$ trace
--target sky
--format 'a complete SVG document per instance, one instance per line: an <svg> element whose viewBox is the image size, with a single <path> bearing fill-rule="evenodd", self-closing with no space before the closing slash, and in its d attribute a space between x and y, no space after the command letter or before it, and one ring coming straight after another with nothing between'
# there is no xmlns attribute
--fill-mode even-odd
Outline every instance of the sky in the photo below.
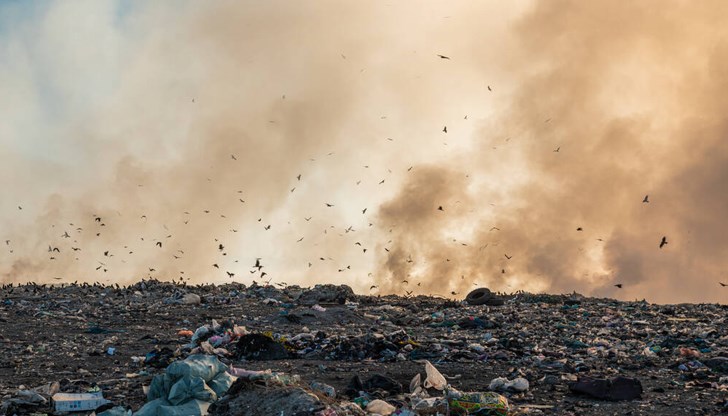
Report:
<svg viewBox="0 0 728 416"><path fill-rule="evenodd" d="M478 286L500 291L571 293L664 303L727 301L728 270L728 100L721 91L728 85L728 29L720 19L728 7L724 2L646 1L628 5L605 1L366 2L190 1L139 2L72 0L60 2L0 1L0 282L97 282L125 284L146 278L204 283L289 284L346 283L360 293L434 294L458 298Z"/></svg>

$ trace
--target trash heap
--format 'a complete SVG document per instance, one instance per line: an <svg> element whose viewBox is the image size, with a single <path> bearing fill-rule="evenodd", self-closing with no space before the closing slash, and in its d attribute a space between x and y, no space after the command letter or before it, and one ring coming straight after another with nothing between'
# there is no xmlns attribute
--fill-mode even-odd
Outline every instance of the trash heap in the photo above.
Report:
<svg viewBox="0 0 728 416"><path fill-rule="evenodd" d="M264 403L301 403L301 411L333 415L371 412L399 414L476 413L473 402L500 403L514 414L592 415L609 414L719 414L728 410L728 306L717 304L657 305L642 301L627 302L571 295L517 293L501 295L482 288L457 300L428 296L358 296L347 286L321 285L310 288L232 284L193 286L149 280L125 287L83 284L56 286L29 285L0 287L0 379L0 414L62 414L64 402L77 414L129 415L131 411L174 414L180 404L197 413L232 414L257 397L256 410ZM205 371L186 376L182 369L203 359ZM218 376L230 382L226 391L214 387ZM446 380L443 387L432 368Z"/></svg>

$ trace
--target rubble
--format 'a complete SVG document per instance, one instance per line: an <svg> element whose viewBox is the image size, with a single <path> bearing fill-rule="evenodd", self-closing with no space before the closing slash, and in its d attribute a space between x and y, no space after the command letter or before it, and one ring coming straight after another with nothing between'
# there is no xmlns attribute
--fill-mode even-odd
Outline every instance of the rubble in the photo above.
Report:
<svg viewBox="0 0 728 416"><path fill-rule="evenodd" d="M368 405L378 399L395 408L394 414L435 414L471 399L507 401L509 412L562 415L637 414L713 414L726 410L725 395L728 388L728 359L727 306L714 304L653 305L643 301L628 302L579 296L519 293L495 295L500 305L476 305L433 297L358 296L345 286L322 285L311 289L236 284L192 286L148 280L124 288L98 285L8 286L0 288L0 345L6 353L0 356L0 414L55 414L50 397L57 393L71 394L101 391L110 402L106 414L124 414L129 409L138 412L149 401L144 389L155 392L171 367L195 356L218 361L236 382L229 391L194 390L202 384L182 382L172 400L222 416L254 402L254 397L269 398L269 403L302 403L322 414L363 414ZM170 399L171 380L153 397ZM198 295L200 302L179 302L188 294ZM616 390L632 392L625 396L614 396Z"/></svg>

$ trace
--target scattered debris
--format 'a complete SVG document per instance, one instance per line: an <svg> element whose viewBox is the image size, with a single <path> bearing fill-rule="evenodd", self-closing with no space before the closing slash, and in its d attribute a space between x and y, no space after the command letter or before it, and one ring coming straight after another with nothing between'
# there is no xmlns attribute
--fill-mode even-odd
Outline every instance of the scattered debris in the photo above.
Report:
<svg viewBox="0 0 728 416"><path fill-rule="evenodd" d="M497 294L482 289L476 298L499 299L499 306L423 296L358 296L345 286L323 285L308 289L292 285L268 286L234 284L190 286L147 279L125 288L98 285L34 286L0 286L0 345L5 353L0 358L0 415L58 413L51 398L55 394L92 394L103 391L104 406L92 410L103 416L178 414L277 414L289 408L321 415L361 415L374 408L397 415L471 414L480 408L480 414L623 414L636 411L664 415L721 413L726 407L723 397L728 387L728 319L724 305L655 305L642 301L628 302L590 298L575 294L559 295L523 293ZM204 360L205 376L188 377L174 369L190 367L190 361ZM180 302L187 293L199 296L200 303ZM223 377L220 389L216 377Z"/></svg>

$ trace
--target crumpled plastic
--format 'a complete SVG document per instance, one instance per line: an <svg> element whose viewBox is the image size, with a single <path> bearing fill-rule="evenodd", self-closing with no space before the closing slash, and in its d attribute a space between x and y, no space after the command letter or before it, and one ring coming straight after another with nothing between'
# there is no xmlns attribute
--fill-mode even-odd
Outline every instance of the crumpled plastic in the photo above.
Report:
<svg viewBox="0 0 728 416"><path fill-rule="evenodd" d="M165 374L155 376L150 386L147 398L150 401L133 416L193 416L206 414L207 407L225 393L237 378L227 372L227 367L214 356L206 355L191 355L187 359L174 362L168 366Z"/></svg>
<svg viewBox="0 0 728 416"><path fill-rule="evenodd" d="M448 389L446 395L450 409L452 414L459 415L464 415L475 414L485 416L508 416L511 409L510 405L506 397L494 392L474 392L468 393L460 392L454 389Z"/></svg>
<svg viewBox="0 0 728 416"><path fill-rule="evenodd" d="M443 375L427 360L425 364L426 378L424 384L424 388L434 388L438 390L444 390L447 385L447 382Z"/></svg>

